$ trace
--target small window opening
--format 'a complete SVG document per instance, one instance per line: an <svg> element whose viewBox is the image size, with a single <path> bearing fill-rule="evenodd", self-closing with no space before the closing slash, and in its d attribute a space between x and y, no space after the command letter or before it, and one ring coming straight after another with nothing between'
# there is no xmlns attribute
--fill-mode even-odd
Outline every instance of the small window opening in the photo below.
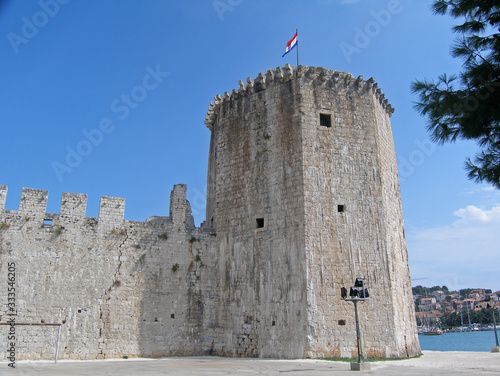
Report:
<svg viewBox="0 0 500 376"><path fill-rule="evenodd" d="M256 221L256 227L259 228L263 228L264 226L264 218L257 218Z"/></svg>
<svg viewBox="0 0 500 376"><path fill-rule="evenodd" d="M347 325L346 324L346 321L343 319L339 320L338 321L338 325L343 326Z"/></svg>
<svg viewBox="0 0 500 376"><path fill-rule="evenodd" d="M273 319L272 324L272 326L275 326L275 321Z"/></svg>
<svg viewBox="0 0 500 376"><path fill-rule="evenodd" d="M172 313L170 316L172 320L173 319L175 318L175 314Z"/></svg>
<svg viewBox="0 0 500 376"><path fill-rule="evenodd" d="M320 114L320 126L323 126L329 128L331 127L331 115L329 114Z"/></svg>
<svg viewBox="0 0 500 376"><path fill-rule="evenodd" d="M338 205L338 212L341 213L345 211L345 205Z"/></svg>
<svg viewBox="0 0 500 376"><path fill-rule="evenodd" d="M46 226L52 226L52 219L44 219L43 221L43 225Z"/></svg>

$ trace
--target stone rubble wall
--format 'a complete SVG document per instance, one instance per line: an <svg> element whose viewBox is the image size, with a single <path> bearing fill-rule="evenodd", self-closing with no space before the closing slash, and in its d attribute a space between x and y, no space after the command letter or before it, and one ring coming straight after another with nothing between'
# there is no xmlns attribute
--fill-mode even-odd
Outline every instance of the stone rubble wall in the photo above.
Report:
<svg viewBox="0 0 500 376"><path fill-rule="evenodd" d="M45 213L48 191L24 189L18 211L4 209L7 187L0 185L0 269L0 308L1 322L7 322L7 264L14 261L16 269L16 323L62 323L59 350L59 359L86 359L146 356L150 357L205 354L209 354L214 340L203 335L212 306L209 302L214 254L215 234L207 229L195 228L184 185L176 185L172 191L170 217L153 217L144 222L124 221L125 199L112 197L101 197L99 218L85 218L87 195L63 193L60 214ZM16 348L18 359L50 359L54 357L57 337L57 326L16 326ZM8 326L0 326L0 343L6 345ZM6 351L0 353L0 360L5 360Z"/></svg>

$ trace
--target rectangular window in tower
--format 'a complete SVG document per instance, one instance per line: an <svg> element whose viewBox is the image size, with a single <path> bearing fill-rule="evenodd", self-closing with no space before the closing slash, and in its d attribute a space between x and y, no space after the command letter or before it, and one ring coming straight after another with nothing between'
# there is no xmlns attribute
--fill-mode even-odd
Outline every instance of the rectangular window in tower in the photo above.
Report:
<svg viewBox="0 0 500 376"><path fill-rule="evenodd" d="M256 228L263 228L264 226L264 218L257 218L256 221Z"/></svg>
<svg viewBox="0 0 500 376"><path fill-rule="evenodd" d="M338 206L338 211L339 213L343 213L345 210L345 205L338 205L337 208Z"/></svg>
<svg viewBox="0 0 500 376"><path fill-rule="evenodd" d="M320 113L320 126L326 127L329 128L331 127L331 114L326 114Z"/></svg>

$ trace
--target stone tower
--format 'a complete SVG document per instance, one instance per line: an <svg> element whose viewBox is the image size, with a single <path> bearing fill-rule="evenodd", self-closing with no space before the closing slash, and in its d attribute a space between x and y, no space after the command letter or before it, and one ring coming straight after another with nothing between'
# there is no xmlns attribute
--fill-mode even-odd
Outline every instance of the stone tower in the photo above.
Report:
<svg viewBox="0 0 500 376"><path fill-rule="evenodd" d="M261 73L255 80L240 81L240 89L216 97L210 108L205 122L211 133L208 175L207 226L216 229L217 266L214 274L217 300L212 325L215 337L225 339L212 349L216 354L270 357L356 357L355 323L352 304L341 301L340 287L352 285L356 277L363 277L371 295L369 301L359 305L365 355L371 357L401 357L414 356L420 353L414 313L395 151L389 118L394 111L373 79L355 78L349 73L304 66L287 67Z"/></svg>

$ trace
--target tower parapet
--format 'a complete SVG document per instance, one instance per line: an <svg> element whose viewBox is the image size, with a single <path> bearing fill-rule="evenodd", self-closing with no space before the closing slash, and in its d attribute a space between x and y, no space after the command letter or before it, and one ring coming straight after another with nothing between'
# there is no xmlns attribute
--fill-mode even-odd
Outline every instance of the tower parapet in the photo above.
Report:
<svg viewBox="0 0 500 376"><path fill-rule="evenodd" d="M287 63L284 68L280 67L268 70L266 73L261 73L254 79L247 77L247 83L240 80L238 89L233 89L231 93L226 91L224 95L218 94L210 104L205 120L205 124L211 131L222 105L245 95L251 95L257 92L264 90L271 85L280 84L291 80L295 77L300 78L304 78L311 81L316 85L324 86L339 91L350 89L358 91L368 91L372 92L390 117L395 111L372 76L366 81L362 76L354 77L351 73L307 66L294 67Z"/></svg>

